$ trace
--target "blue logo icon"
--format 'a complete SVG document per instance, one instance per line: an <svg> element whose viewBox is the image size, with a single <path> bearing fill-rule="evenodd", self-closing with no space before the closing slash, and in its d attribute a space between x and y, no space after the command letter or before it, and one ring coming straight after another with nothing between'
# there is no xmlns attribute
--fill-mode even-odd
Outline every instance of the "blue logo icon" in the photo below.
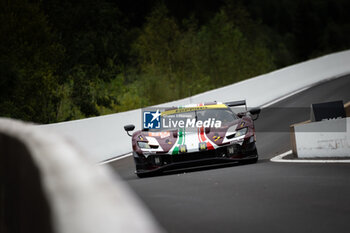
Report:
<svg viewBox="0 0 350 233"><path fill-rule="evenodd" d="M161 125L161 114L158 109L157 111L144 111L143 114L143 128L146 129L160 129Z"/></svg>

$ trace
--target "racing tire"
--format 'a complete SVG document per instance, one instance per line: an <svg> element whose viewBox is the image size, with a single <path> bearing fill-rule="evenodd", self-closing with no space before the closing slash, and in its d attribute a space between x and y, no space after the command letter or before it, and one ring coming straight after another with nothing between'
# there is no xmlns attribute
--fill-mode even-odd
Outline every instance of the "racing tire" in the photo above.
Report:
<svg viewBox="0 0 350 233"><path fill-rule="evenodd" d="M259 156L258 155L257 148L255 148L253 154L257 155L256 156L255 158L249 160L248 163L253 164L253 163L257 163L258 162L258 158Z"/></svg>
<svg viewBox="0 0 350 233"><path fill-rule="evenodd" d="M252 152L251 150L250 156L256 156L252 158L248 158L241 162L244 164L253 164L258 162L258 156L259 158L258 154L256 146Z"/></svg>
<svg viewBox="0 0 350 233"><path fill-rule="evenodd" d="M148 176L145 174L136 174L138 178L144 178Z"/></svg>
<svg viewBox="0 0 350 233"><path fill-rule="evenodd" d="M150 172L148 173L136 173L136 175L140 178L152 177L160 174L155 172Z"/></svg>
<svg viewBox="0 0 350 233"><path fill-rule="evenodd" d="M248 162L251 164L257 163L258 161L258 157L253 159L252 159Z"/></svg>

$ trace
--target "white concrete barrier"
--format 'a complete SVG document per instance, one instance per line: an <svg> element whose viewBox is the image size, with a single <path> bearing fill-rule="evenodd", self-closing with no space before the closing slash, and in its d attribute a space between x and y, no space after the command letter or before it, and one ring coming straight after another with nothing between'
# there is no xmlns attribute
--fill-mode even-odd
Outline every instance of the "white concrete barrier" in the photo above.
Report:
<svg viewBox="0 0 350 233"><path fill-rule="evenodd" d="M49 232L28 222L28 226L37 227L40 231L36 229L19 225L16 216L3 216L3 213L7 214L10 206L3 204L11 198L18 202L17 209L14 213L21 217L31 210L26 210L32 200L39 201L34 194L30 196L34 198L18 199L11 197L4 199L2 195L8 193L16 197L27 196L20 190L29 192L33 190L24 190L21 187L26 185L30 176L33 183L37 183L31 173L37 169L42 189L40 193L44 193L49 204L53 226L48 226L44 229L52 229L57 233L92 233L101 232L105 233L128 232L138 232L156 233L161 231L149 212L145 209L143 205L121 180L105 166L98 166L85 156L88 152L77 147L68 140L53 133L48 129L44 129L17 121L8 119L0 118L0 161L10 164L14 168L6 171L1 168L0 177L1 196L0 203L1 208L0 221L0 231L11 232L16 225L20 230L14 232ZM42 219L42 225L47 224L48 219ZM20 179L9 177L11 175L22 177ZM37 212L45 213L38 208ZM33 189L38 188L40 185L36 185ZM29 162L34 160L34 165ZM21 160L27 160L26 164ZM35 209L42 206L34 206ZM0 167L4 168L4 163ZM8 181L16 181L16 183Z"/></svg>
<svg viewBox="0 0 350 233"><path fill-rule="evenodd" d="M184 104L205 102L214 100L223 102L235 100L246 99L248 106L261 106L274 100L287 95L301 89L329 79L335 78L350 73L350 50L332 54L287 67L276 71L253 78L237 83L200 94L184 99L163 104L162 106L175 106ZM86 119L55 124L45 125L39 127L49 128L68 136L76 143L87 150L93 155L93 159L97 162L105 160L131 151L131 141L124 131L123 126L131 123L136 125L136 129L139 129L141 124L141 110L137 110Z"/></svg>
<svg viewBox="0 0 350 233"><path fill-rule="evenodd" d="M296 152L298 158L337 158L350 157L350 119L348 116L347 118L335 119L309 123L305 124L298 124L294 125L295 144Z"/></svg>

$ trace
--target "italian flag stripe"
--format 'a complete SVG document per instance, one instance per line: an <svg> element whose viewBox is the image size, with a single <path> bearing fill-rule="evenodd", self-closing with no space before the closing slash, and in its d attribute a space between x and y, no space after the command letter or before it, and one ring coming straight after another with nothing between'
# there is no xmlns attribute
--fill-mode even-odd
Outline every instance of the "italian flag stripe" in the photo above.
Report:
<svg viewBox="0 0 350 233"><path fill-rule="evenodd" d="M183 145L185 142L185 130L181 128L178 131L178 135L179 139L177 145L174 149L172 153L174 156L174 154L178 154L179 152L179 145ZM180 106L179 109L184 108Z"/></svg>

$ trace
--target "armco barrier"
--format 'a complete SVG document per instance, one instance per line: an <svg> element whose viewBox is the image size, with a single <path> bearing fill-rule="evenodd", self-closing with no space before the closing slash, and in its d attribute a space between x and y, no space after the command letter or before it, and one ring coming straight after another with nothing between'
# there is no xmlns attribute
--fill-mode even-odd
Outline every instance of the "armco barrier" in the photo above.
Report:
<svg viewBox="0 0 350 233"><path fill-rule="evenodd" d="M140 232L155 233L161 231L149 213L143 207L139 201L123 182L104 166L98 166L88 160L83 151L77 148L67 140L48 131L25 123L8 119L0 118L0 228L0 233L21 233L25 232L46 233L91 233Z"/></svg>
<svg viewBox="0 0 350 233"><path fill-rule="evenodd" d="M338 77L350 73L350 50L332 54L291 66L263 75L253 78L231 85L220 88L180 100L164 104L161 106L174 106L192 103L198 103L216 100L221 102L245 99L249 107L260 106L301 89L329 79ZM79 145L89 151L93 156L94 161L99 162L131 151L131 142L130 138L126 136L123 126L131 123L136 125L136 129L139 129L141 125L141 112L139 108L138 110L131 111L86 119L55 124L40 126L41 127L53 129L62 134L67 135Z"/></svg>

